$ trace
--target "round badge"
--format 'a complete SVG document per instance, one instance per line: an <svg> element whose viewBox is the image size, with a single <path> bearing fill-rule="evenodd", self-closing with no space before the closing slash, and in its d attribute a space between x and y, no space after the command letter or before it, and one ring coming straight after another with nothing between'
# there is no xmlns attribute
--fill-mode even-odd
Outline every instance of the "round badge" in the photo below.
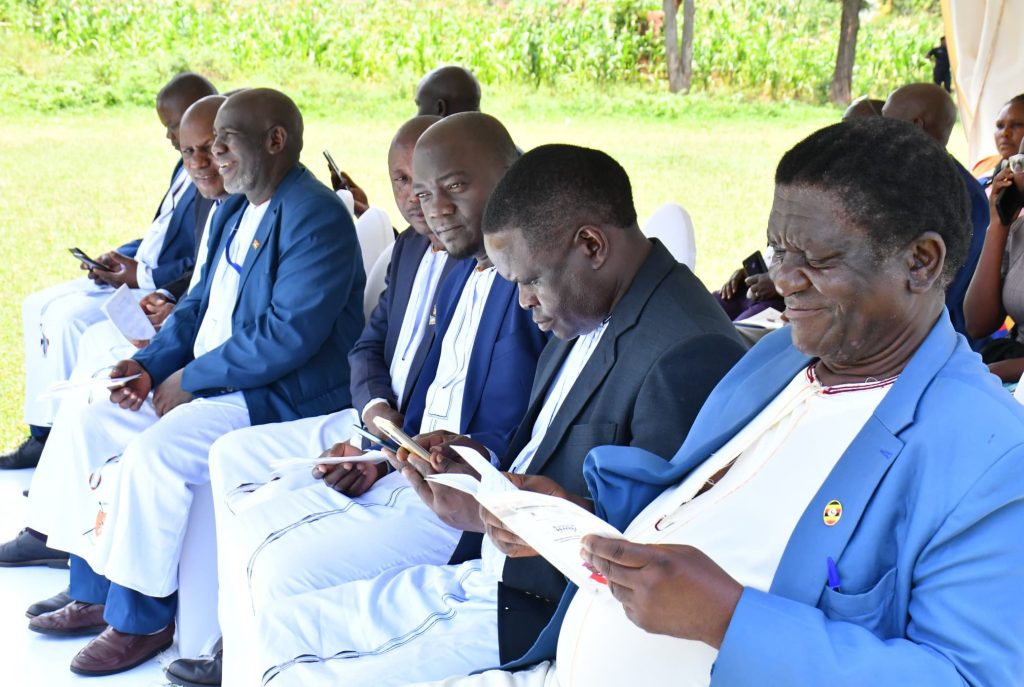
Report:
<svg viewBox="0 0 1024 687"><path fill-rule="evenodd" d="M835 525L840 519L842 515L842 504L837 500L831 500L826 504L823 514L823 520L825 525L831 527Z"/></svg>

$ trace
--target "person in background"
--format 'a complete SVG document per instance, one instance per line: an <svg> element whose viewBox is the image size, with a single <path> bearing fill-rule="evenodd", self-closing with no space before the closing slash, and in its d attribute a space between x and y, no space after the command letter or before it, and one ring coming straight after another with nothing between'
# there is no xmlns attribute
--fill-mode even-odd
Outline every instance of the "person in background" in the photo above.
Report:
<svg viewBox="0 0 1024 687"><path fill-rule="evenodd" d="M1000 111L995 122L995 128L994 137L997 153L978 161L970 171L990 194L989 188L995 176L1006 167L1007 159L1012 155L1016 154L1024 137L1024 92L1009 100Z"/></svg>
<svg viewBox="0 0 1024 687"><path fill-rule="evenodd" d="M951 80L950 63L945 36L941 36L939 45L933 48L927 53L926 57L933 61L933 83L938 86L941 86L947 93L951 93Z"/></svg>

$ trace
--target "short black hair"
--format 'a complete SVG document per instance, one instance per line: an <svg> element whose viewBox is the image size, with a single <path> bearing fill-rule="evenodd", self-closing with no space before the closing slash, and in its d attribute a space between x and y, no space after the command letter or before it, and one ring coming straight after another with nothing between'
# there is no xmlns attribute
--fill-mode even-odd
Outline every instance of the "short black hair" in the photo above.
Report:
<svg viewBox="0 0 1024 687"><path fill-rule="evenodd" d="M1024 106L1024 93L1015 96L1008 101L1004 106L1012 104Z"/></svg>
<svg viewBox="0 0 1024 687"><path fill-rule="evenodd" d="M512 165L491 194L484 215L482 225L484 234L493 234L512 228L520 229L531 247L548 245L562 232L573 231L583 225L637 230L637 216L633 201L631 185L627 173L613 158L601 151L565 144L551 144L538 147L524 154Z"/></svg>
<svg viewBox="0 0 1024 687"><path fill-rule="evenodd" d="M965 182L952 158L939 143L911 124L890 118L873 117L852 120L826 127L810 135L786 153L777 167L775 179L776 186L803 186L828 192L839 202L847 220L867 233L877 254L881 256L901 248L927 231L936 231L943 239L947 252L943 280L946 284L964 262L972 232L970 200Z"/></svg>

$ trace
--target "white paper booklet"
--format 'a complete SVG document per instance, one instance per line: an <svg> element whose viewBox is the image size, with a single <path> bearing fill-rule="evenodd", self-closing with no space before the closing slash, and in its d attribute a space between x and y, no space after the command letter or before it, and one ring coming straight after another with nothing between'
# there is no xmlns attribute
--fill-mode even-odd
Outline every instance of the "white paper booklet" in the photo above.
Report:
<svg viewBox="0 0 1024 687"><path fill-rule="evenodd" d="M469 493L542 556L580 587L586 589L606 588L607 582L601 575L590 569L580 555L580 541L587 533L611 538L624 539L622 533L590 512L563 498L517 489L506 477L475 451L464 447L451 447L481 474L481 480L462 474L444 474L430 476L426 479Z"/></svg>
<svg viewBox="0 0 1024 687"><path fill-rule="evenodd" d="M87 390L91 392L101 392L111 390L135 379L140 378L141 374L130 375L130 376L115 378L103 377L64 381L55 383L37 397L42 400L49 400L77 390Z"/></svg>
<svg viewBox="0 0 1024 687"><path fill-rule="evenodd" d="M100 308L128 341L149 341L157 332L127 285L121 285L105 303Z"/></svg>
<svg viewBox="0 0 1024 687"><path fill-rule="evenodd" d="M772 330L782 328L786 323L782 318L783 313L773 308L769 307L750 317L742 320L735 321L734 325L738 327L747 327Z"/></svg>

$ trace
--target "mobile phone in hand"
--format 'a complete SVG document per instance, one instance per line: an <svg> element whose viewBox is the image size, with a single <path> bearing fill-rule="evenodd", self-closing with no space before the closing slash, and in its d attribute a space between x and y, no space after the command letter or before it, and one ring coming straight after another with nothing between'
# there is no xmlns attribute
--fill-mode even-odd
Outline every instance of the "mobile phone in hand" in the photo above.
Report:
<svg viewBox="0 0 1024 687"><path fill-rule="evenodd" d="M343 174L331 155L328 150L324 149L322 152L332 173L337 177L341 185L341 188L348 190L348 185L345 181Z"/></svg>
<svg viewBox="0 0 1024 687"><path fill-rule="evenodd" d="M768 271L766 264L760 251L755 251L755 252L743 260L742 265L748 277L765 273Z"/></svg>
<svg viewBox="0 0 1024 687"><path fill-rule="evenodd" d="M995 203L997 212L1003 225L1008 226L1012 223L1024 205L1024 194L1022 194L1015 184L1012 184L1000 190L997 195Z"/></svg>
<svg viewBox="0 0 1024 687"><path fill-rule="evenodd" d="M68 249L71 254L81 262L91 269L99 271L112 272L112 269L98 262L90 257L77 247L73 247Z"/></svg>

